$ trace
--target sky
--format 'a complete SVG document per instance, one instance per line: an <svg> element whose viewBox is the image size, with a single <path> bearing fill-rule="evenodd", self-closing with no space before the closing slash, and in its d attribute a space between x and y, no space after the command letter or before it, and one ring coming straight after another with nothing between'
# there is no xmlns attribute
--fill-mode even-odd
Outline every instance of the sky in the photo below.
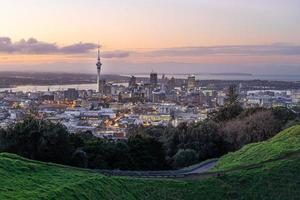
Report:
<svg viewBox="0 0 300 200"><path fill-rule="evenodd" d="M266 74L300 74L300 0L253 0L249 1L241 0L50 0L1 0L0 5L0 71L56 71L94 73L96 69L95 63L98 43L101 45L101 54L104 73L126 74L141 73L147 73L153 70L162 73L243 73Z"/></svg>

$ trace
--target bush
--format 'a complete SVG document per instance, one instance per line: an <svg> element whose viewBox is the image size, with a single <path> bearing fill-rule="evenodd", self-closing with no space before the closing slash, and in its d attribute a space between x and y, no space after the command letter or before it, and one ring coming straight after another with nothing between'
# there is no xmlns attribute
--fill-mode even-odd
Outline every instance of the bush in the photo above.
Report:
<svg viewBox="0 0 300 200"><path fill-rule="evenodd" d="M257 112L253 114L241 119L240 118L227 122L224 126L220 131L222 135L226 142L230 144L229 146L231 151L238 149L245 145L249 143L257 142L266 140L272 137L281 130L280 124L278 120L274 116L270 110L265 111Z"/></svg>
<svg viewBox="0 0 300 200"><path fill-rule="evenodd" d="M69 134L67 130L63 125L59 124L55 124L49 121L41 120L32 118L28 118L21 122L17 123L10 127L5 131L1 133L1 151L11 152L28 158L42 161L58 163L64 164L68 163L72 152L72 148L69 139Z"/></svg>
<svg viewBox="0 0 300 200"><path fill-rule="evenodd" d="M163 144L156 139L155 138L141 135L134 135L136 136L131 136L128 141L128 145L130 149L130 153L132 157L134 165L134 169L137 170L158 170L165 169L168 167L166 161L166 156L165 151L163 147Z"/></svg>
<svg viewBox="0 0 300 200"><path fill-rule="evenodd" d="M221 109L216 112L210 114L209 117L211 119L214 121L219 122L225 122L233 119L240 115L243 111L243 108L238 104L232 104L234 105L229 105L221 108Z"/></svg>
<svg viewBox="0 0 300 200"><path fill-rule="evenodd" d="M198 160L196 151L191 149L185 149L187 150L180 149L175 155L173 159L174 159L174 163L173 164L175 168L181 168L195 164Z"/></svg>
<svg viewBox="0 0 300 200"><path fill-rule="evenodd" d="M88 166L88 162L86 153L82 150L78 150L80 149L76 150L72 155L71 160L71 165L74 166L80 167L83 168L87 168Z"/></svg>

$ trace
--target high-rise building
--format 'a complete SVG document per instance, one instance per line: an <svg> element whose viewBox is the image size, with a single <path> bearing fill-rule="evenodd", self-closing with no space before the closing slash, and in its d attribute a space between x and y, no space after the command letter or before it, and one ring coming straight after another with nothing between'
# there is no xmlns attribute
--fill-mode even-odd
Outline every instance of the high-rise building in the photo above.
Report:
<svg viewBox="0 0 300 200"><path fill-rule="evenodd" d="M97 92L100 93L101 91L101 87L100 76L102 64L100 60L100 46L98 46L98 57L96 65L97 67Z"/></svg>
<svg viewBox="0 0 300 200"><path fill-rule="evenodd" d="M136 85L136 77L135 76L131 76L131 77L129 81L129 87L135 87Z"/></svg>
<svg viewBox="0 0 300 200"><path fill-rule="evenodd" d="M158 82L158 77L157 73L152 72L150 75L150 84L153 86L157 86Z"/></svg>
<svg viewBox="0 0 300 200"><path fill-rule="evenodd" d="M64 98L67 100L74 101L72 100L77 100L79 96L79 94L78 90L77 90L74 88L69 88L68 90L64 91Z"/></svg>
<svg viewBox="0 0 300 200"><path fill-rule="evenodd" d="M106 80L105 79L101 79L100 81L99 79L98 88L98 93L105 94L105 92Z"/></svg>
<svg viewBox="0 0 300 200"><path fill-rule="evenodd" d="M161 80L161 90L164 91L166 90L166 84L168 79L167 78L165 75L166 74L163 74Z"/></svg>
<svg viewBox="0 0 300 200"><path fill-rule="evenodd" d="M167 90L170 91L174 90L176 82L175 78L173 76L169 81L168 79L167 86Z"/></svg>
<svg viewBox="0 0 300 200"><path fill-rule="evenodd" d="M187 80L187 91L191 91L195 90L196 84L196 80L194 75L190 75Z"/></svg>

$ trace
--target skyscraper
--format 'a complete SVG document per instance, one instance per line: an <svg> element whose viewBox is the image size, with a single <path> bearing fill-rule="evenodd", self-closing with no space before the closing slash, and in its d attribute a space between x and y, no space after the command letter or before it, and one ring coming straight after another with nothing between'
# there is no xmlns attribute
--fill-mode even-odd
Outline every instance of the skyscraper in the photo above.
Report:
<svg viewBox="0 0 300 200"><path fill-rule="evenodd" d="M169 91L174 90L176 82L174 77L172 77L169 81L168 79L167 86L167 91L171 92Z"/></svg>
<svg viewBox="0 0 300 200"><path fill-rule="evenodd" d="M158 80L157 73L151 72L150 77L150 84L155 87L156 85L157 87Z"/></svg>
<svg viewBox="0 0 300 200"><path fill-rule="evenodd" d="M75 88L69 88L68 90L64 91L64 98L71 101L76 100L78 99L79 95L78 89L77 91Z"/></svg>
<svg viewBox="0 0 300 200"><path fill-rule="evenodd" d="M135 76L131 76L131 77L129 81L129 87L135 87L136 85L136 77Z"/></svg>
<svg viewBox="0 0 300 200"><path fill-rule="evenodd" d="M98 46L98 57L96 65L97 67L97 92L100 93L101 91L101 87L100 78L101 68L102 64L100 60L100 46Z"/></svg>
<svg viewBox="0 0 300 200"><path fill-rule="evenodd" d="M167 79L165 76L165 74L163 74L161 80L161 90L164 91L165 91L166 88L164 87L166 87Z"/></svg>
<svg viewBox="0 0 300 200"><path fill-rule="evenodd" d="M99 82L98 87L98 93L105 94L106 80L105 79L101 79Z"/></svg>
<svg viewBox="0 0 300 200"><path fill-rule="evenodd" d="M187 91L191 91L195 89L196 85L195 75L194 77L194 75L190 75L187 80Z"/></svg>

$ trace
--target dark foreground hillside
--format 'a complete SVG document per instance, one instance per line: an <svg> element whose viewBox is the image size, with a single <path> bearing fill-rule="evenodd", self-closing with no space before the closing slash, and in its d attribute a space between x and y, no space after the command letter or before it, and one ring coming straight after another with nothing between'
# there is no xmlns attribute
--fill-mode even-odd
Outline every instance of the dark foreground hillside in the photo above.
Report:
<svg viewBox="0 0 300 200"><path fill-rule="evenodd" d="M300 199L300 158L297 153L282 159L262 164L252 169L244 169L233 172L217 178L213 178L193 180L181 179L173 180L141 179L114 177L107 177L89 170L82 170L58 165L43 163L26 159L12 154L1 153L0 158L0 199L103 199L101 200L128 199L136 200L145 199L169 199L173 200L196 199L271 199L286 200ZM297 128L281 133L280 139L285 138L293 137L293 140L281 140L284 141L293 141L300 136L297 132L300 128ZM277 143L276 148L285 148L285 145L280 145ZM296 153L298 148L291 148L289 152L295 149ZM241 157L241 153L236 154Z"/></svg>

